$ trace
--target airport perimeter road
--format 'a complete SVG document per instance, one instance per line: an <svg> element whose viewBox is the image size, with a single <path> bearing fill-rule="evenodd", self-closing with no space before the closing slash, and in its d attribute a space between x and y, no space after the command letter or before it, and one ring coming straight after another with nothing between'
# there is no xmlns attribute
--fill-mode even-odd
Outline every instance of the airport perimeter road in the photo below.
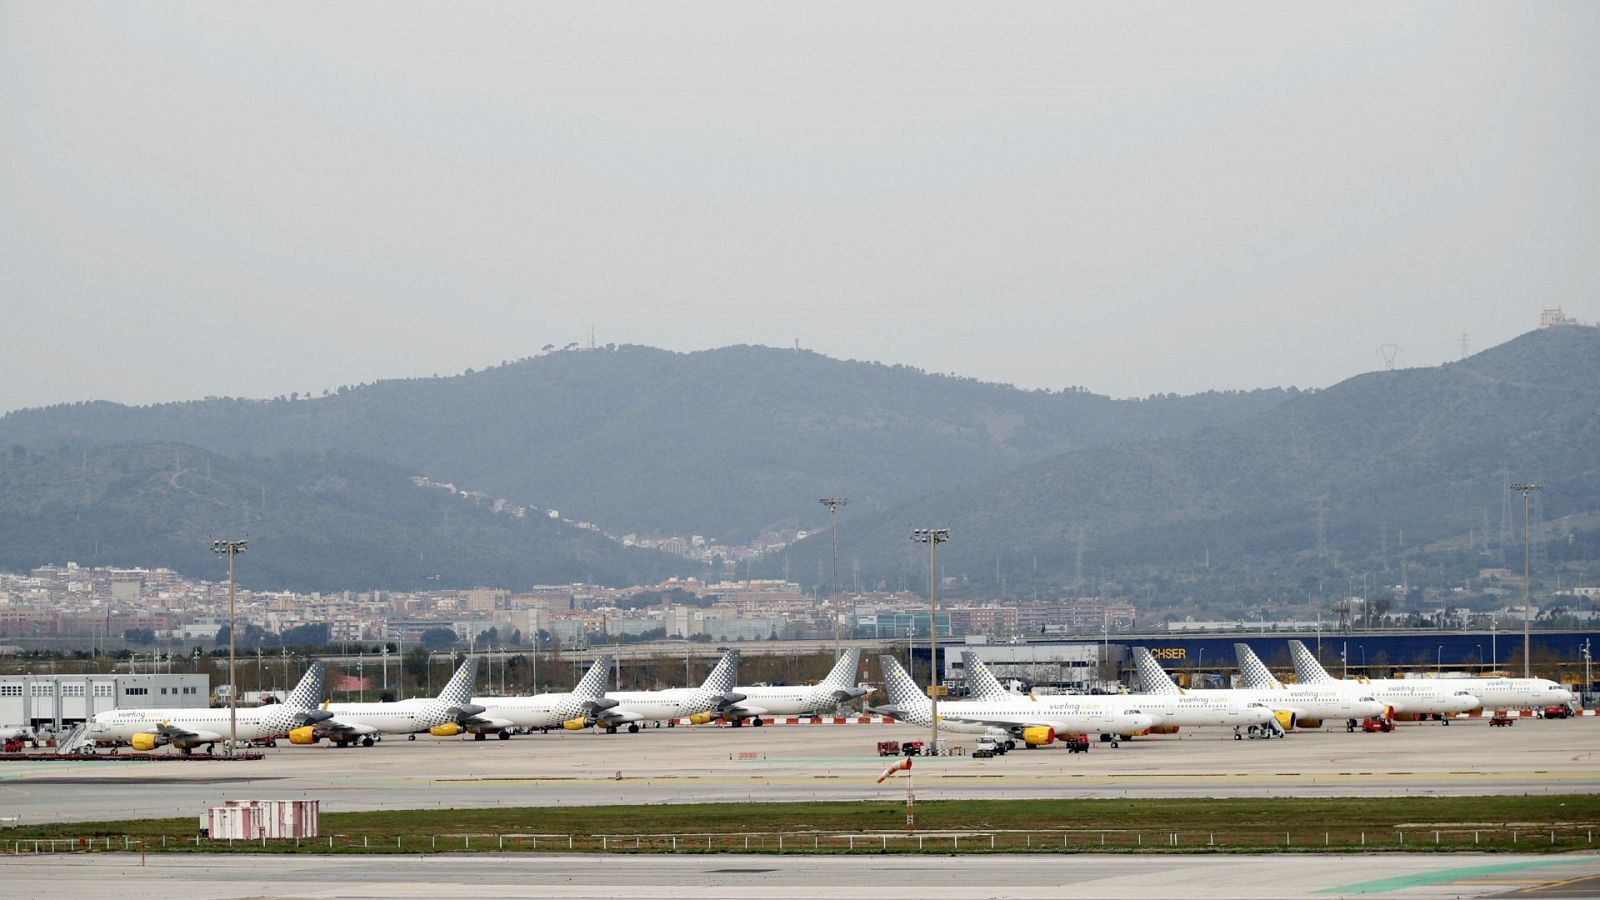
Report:
<svg viewBox="0 0 1600 900"><path fill-rule="evenodd" d="M881 898L887 895L923 898L1057 898L1061 897L1266 898L1382 895L1400 898L1448 898L1499 896L1560 896L1550 890L1600 874L1600 856L1546 857L1491 855L1260 856L1111 855L1036 856L791 858L753 855L680 857L504 856L342 857L150 855L143 867L135 854L0 857L0 891L9 896L66 898L172 894L202 897L473 897L532 896L562 898L647 897L657 900L737 898Z"/></svg>
<svg viewBox="0 0 1600 900"><path fill-rule="evenodd" d="M897 725L653 728L637 734L554 733L484 741L423 737L414 742L392 737L372 748L282 746L250 762L0 762L0 810L24 823L198 815L203 808L230 799L321 799L324 811L616 803L886 799L903 796L903 786L872 783L886 763L874 754L877 740L926 739L926 731ZM1225 729L1124 742L1116 751L1098 743L1088 754L1070 754L1056 746L984 761L962 756L915 761L918 799L1091 797L1392 796L1600 792L1600 717L1560 721L1524 719L1511 728L1491 728L1485 719L1402 725L1394 733L1298 732L1284 739L1234 741Z"/></svg>

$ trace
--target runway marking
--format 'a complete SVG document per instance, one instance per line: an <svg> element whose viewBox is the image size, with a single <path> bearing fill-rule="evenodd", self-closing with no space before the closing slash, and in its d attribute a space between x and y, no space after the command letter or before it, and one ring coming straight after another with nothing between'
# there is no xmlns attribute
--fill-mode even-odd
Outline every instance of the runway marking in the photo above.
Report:
<svg viewBox="0 0 1600 900"><path fill-rule="evenodd" d="M1314 893L1383 893L1419 886L1464 880L1478 876L1520 871L1526 869L1562 865L1595 864L1596 860L1592 857L1527 861L1523 862L1440 870L1320 889Z"/></svg>

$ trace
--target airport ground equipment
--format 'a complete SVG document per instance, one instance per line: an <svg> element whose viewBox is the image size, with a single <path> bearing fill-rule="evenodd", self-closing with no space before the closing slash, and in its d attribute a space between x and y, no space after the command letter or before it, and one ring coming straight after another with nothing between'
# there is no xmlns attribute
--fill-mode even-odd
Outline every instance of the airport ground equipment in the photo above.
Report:
<svg viewBox="0 0 1600 900"><path fill-rule="evenodd" d="M880 757L897 756L901 755L901 747L900 742L891 740L889 741L879 741L877 744L877 752Z"/></svg>
<svg viewBox="0 0 1600 900"><path fill-rule="evenodd" d="M1509 727L1513 725L1515 721L1512 717L1502 714L1497 714L1491 718L1490 723L1491 727Z"/></svg>

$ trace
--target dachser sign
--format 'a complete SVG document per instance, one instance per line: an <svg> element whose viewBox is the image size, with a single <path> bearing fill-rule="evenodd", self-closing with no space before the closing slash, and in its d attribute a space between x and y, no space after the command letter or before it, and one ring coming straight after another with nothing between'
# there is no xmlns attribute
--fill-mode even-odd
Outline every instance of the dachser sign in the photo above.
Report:
<svg viewBox="0 0 1600 900"><path fill-rule="evenodd" d="M1150 650L1151 655L1156 659L1167 660L1182 660L1186 659L1186 648L1177 647L1175 648L1154 648Z"/></svg>

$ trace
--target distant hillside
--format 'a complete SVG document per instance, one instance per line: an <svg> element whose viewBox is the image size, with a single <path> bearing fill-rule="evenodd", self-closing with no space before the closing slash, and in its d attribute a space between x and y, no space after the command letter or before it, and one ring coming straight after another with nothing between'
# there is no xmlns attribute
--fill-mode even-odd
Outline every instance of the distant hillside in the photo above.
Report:
<svg viewBox="0 0 1600 900"><path fill-rule="evenodd" d="M966 488L937 494L842 526L845 557L861 555L863 576L917 587L926 583L926 557L907 540L913 526L949 525L953 539L940 550L943 573L993 585L996 571L1010 574L1012 587L1061 585L1076 573L1077 528L1083 528L1089 593L1108 577L1145 584L1149 593L1174 589L1169 572L1201 570L1205 563L1256 577L1255 593L1281 598L1306 597L1319 579L1335 578L1334 591L1347 590L1343 578L1388 569L1396 582L1401 549L1448 536L1482 535L1485 521L1499 533L1505 479L1542 481L1548 487L1539 498L1546 519L1600 509L1600 329L1566 327L1528 334L1465 360L1433 368L1368 373L1317 393L1298 396L1254 416L1183 437L1077 449ZM828 550L826 536L791 549L789 564L808 577ZM1318 496L1326 496L1326 556L1316 557L1315 511Z"/></svg>
<svg viewBox="0 0 1600 900"><path fill-rule="evenodd" d="M1295 394L1277 390L1119 401L1081 391L1030 391L878 364L840 361L809 352L742 346L687 354L637 347L555 353L456 377L386 381L311 399L246 400L218 399L136 408L100 402L15 412L0 418L0 449L17 443L38 451L87 444L179 441L227 454L337 451L379 459L444 480L601 524L611 532L690 533L742 541L775 524L815 525L827 519L815 500L828 495L850 496L853 514L892 509L925 494L975 484L1064 451L1176 435L1253 416Z"/></svg>
<svg viewBox="0 0 1600 900"><path fill-rule="evenodd" d="M208 545L218 537L248 537L252 543L240 567L240 583L257 588L319 590L494 586L513 588L581 580L622 585L699 571L693 563L650 551L622 547L600 535L534 514L519 518L446 491L416 486L408 472L391 464L335 453L287 453L231 459L190 445L169 443L112 445L40 453L15 445L0 455L0 568L22 572L41 564L74 561L87 565L167 566L190 576L217 579L221 570Z"/></svg>

